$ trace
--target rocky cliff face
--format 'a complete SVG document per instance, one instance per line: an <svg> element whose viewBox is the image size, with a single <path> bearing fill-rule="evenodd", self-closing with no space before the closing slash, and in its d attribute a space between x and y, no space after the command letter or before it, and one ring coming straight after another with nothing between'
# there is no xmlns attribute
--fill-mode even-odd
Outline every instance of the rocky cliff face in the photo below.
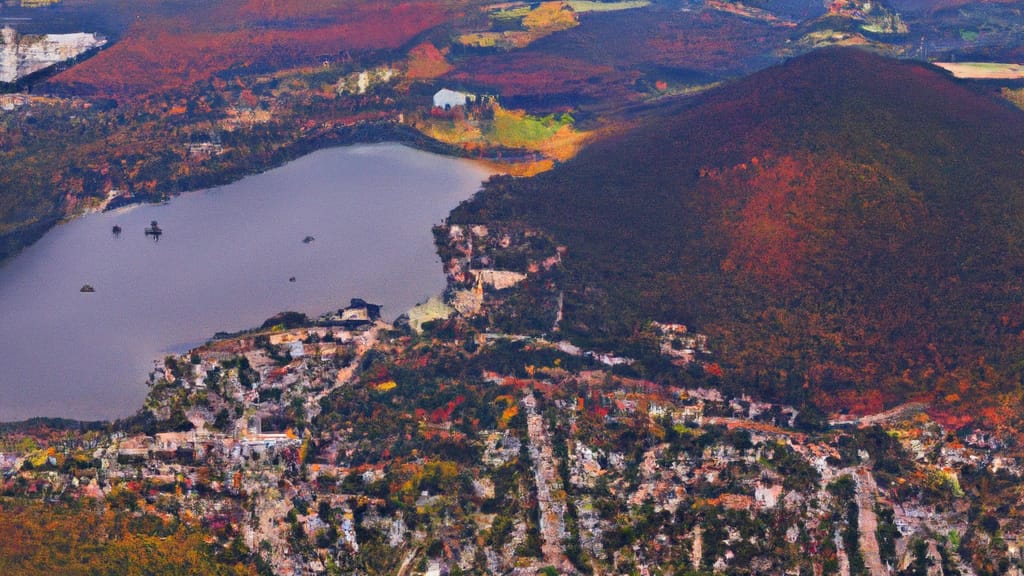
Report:
<svg viewBox="0 0 1024 576"><path fill-rule="evenodd" d="M10 27L4 27L0 32L0 82L12 83L25 76L73 58L91 49L101 46L106 43L106 39L96 34L82 33L38 35L19 35L16 30Z"/></svg>

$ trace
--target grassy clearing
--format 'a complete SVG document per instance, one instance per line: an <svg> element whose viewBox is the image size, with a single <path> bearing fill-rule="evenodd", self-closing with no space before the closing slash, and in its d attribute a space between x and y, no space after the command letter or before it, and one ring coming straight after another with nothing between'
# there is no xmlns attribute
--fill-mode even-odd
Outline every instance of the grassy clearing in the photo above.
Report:
<svg viewBox="0 0 1024 576"><path fill-rule="evenodd" d="M434 139L447 144L462 146L470 144L479 144L483 142L483 133L475 126L464 121L426 119L416 127L426 135Z"/></svg>
<svg viewBox="0 0 1024 576"><path fill-rule="evenodd" d="M558 117L551 115L540 117L531 116L522 111L511 111L495 108L494 117L487 139L497 145L538 151L548 158L561 161L567 160L576 155L591 135L588 133L576 131L573 126L574 120L570 115L564 114Z"/></svg>
<svg viewBox="0 0 1024 576"><path fill-rule="evenodd" d="M528 4L523 6L506 9L501 9L491 12L489 16L492 22L496 24L511 25L516 25L521 24L523 18L532 11Z"/></svg>
<svg viewBox="0 0 1024 576"><path fill-rule="evenodd" d="M433 296L425 302L409 310L408 314L410 325L416 332L421 332L424 323L434 320L448 319L456 311L445 303L439 296Z"/></svg>
<svg viewBox="0 0 1024 576"><path fill-rule="evenodd" d="M634 9L646 7L652 3L648 0L628 0L617 2L602 2L591 0L569 0L566 4L570 6L576 13L591 12L607 12Z"/></svg>
<svg viewBox="0 0 1024 576"><path fill-rule="evenodd" d="M1014 89L1004 87L1001 91L1002 96L1019 108L1024 109L1024 88Z"/></svg>
<svg viewBox="0 0 1024 576"><path fill-rule="evenodd" d="M936 62L935 65L948 71L958 78L983 79L1019 79L1024 78L1024 65L1013 63L969 62Z"/></svg>
<svg viewBox="0 0 1024 576"><path fill-rule="evenodd" d="M531 175L551 169L556 161L570 160L594 135L589 132L580 132L574 129L574 119L568 114L540 117L532 116L521 110L506 110L495 105L492 119L472 121L457 119L426 118L417 123L417 129L431 138L472 151L483 151L493 147L512 148L537 152L539 157L532 162L496 163L495 168L499 171L520 176Z"/></svg>
<svg viewBox="0 0 1024 576"><path fill-rule="evenodd" d="M489 47L522 48L536 40L557 32L569 29L578 25L577 13L564 2L543 2L534 8L520 7L493 11L490 15L492 25L499 25L503 28L518 26L523 30L483 31L463 34L458 37L457 42L465 46L491 48Z"/></svg>
<svg viewBox="0 0 1024 576"><path fill-rule="evenodd" d="M534 148L549 140L565 127L571 127L574 121L567 113L557 118L552 115L541 117L531 116L522 111L507 110L496 107L494 111L494 117L490 134L491 139L505 146L523 148Z"/></svg>
<svg viewBox="0 0 1024 576"><path fill-rule="evenodd" d="M512 46L516 45L515 36L510 34L505 34L498 32L477 32L462 34L457 38L457 42L462 45L467 46L483 48L488 48L498 46L499 44ZM519 33L520 37L525 34Z"/></svg>
<svg viewBox="0 0 1024 576"><path fill-rule="evenodd" d="M548 33L569 29L578 25L578 20L575 13L560 2L544 2L523 17L523 26L535 34L539 32Z"/></svg>

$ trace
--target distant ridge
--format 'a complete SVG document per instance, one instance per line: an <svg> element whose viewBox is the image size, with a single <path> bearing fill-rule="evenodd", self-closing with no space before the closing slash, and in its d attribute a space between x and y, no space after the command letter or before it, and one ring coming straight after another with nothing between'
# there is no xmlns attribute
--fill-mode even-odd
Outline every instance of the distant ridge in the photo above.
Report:
<svg viewBox="0 0 1024 576"><path fill-rule="evenodd" d="M811 400L828 409L873 410L909 397L940 400L942 409L965 410L978 387L1006 391L1020 383L1024 312L1024 114L923 63L890 60L858 49L821 50L652 113L637 129L594 145L572 162L531 180L497 180L471 203L453 213L452 220L519 219L548 230L569 246L565 328L578 338L622 343L646 320L683 321L708 334L733 383L794 402Z"/></svg>

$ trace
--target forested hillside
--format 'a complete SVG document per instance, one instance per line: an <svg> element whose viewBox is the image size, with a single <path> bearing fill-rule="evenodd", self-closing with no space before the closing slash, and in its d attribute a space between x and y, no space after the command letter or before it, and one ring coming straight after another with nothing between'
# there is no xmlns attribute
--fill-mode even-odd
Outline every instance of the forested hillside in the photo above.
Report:
<svg viewBox="0 0 1024 576"><path fill-rule="evenodd" d="M654 111L641 128L598 144L556 171L528 180L495 180L486 192L454 214L452 221L523 220L551 231L570 248L566 264L574 283L566 297L567 330L581 340L622 342L647 320L684 321L711 335L725 365L743 386L792 400L810 399L827 408L871 409L919 394L946 398L945 406L959 412L978 389L1014 390L1020 379L1019 350L1024 318L1021 280L1024 233L1024 113L959 83L929 65L888 60L854 49L830 49L805 56L710 92L695 102L683 102Z"/></svg>

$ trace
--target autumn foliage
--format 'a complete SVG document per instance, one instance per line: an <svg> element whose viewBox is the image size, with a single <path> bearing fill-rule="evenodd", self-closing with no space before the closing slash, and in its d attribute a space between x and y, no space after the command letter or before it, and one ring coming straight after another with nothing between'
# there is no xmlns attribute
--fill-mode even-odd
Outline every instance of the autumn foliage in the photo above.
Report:
<svg viewBox="0 0 1024 576"><path fill-rule="evenodd" d="M317 3L268 1L251 1L244 6L232 9L233 3L221 3L197 9L179 17L143 20L134 25L122 40L93 58L57 76L51 83L87 94L121 98L148 94L189 85L235 67L265 69L315 62L321 56L335 57L347 51L397 49L422 32L445 22L451 13L451 7L433 2L390 3L386 4L323 2L334 9L316 10Z"/></svg>
<svg viewBox="0 0 1024 576"><path fill-rule="evenodd" d="M566 265L575 283L566 295L567 327L583 340L623 339L646 320L683 322L709 334L728 380L743 388L796 403L812 401L832 410L871 411L910 399L928 401L947 413L996 420L1002 412L979 407L1012 391L1019 380L1024 328L1020 271L1024 269L1024 203L1018 183L1023 181L1024 115L1003 103L967 88L925 65L892 61L850 48L813 53L704 95L694 104L686 102L654 111L643 128L592 146L563 168L524 182L493 181L490 192L463 209L466 217L521 218L550 231L570 247Z"/></svg>
<svg viewBox="0 0 1024 576"><path fill-rule="evenodd" d="M527 52L510 54L481 56L465 59L460 66L451 76L457 80L485 86L504 96L539 95L551 95L586 92L590 81L613 72L611 67L587 63L586 61L564 56L550 56Z"/></svg>
<svg viewBox="0 0 1024 576"><path fill-rule="evenodd" d="M0 574L25 576L62 574L68 576L102 574L175 574L233 576L256 575L255 569L241 562L239 557L217 559L214 548L206 543L206 536L177 524L108 510L103 506L89 506L83 503L45 505L26 501L0 501Z"/></svg>
<svg viewBox="0 0 1024 576"><path fill-rule="evenodd" d="M452 66L447 62L444 54L428 41L410 49L408 62L407 77L411 80L420 80L436 78L445 74L451 70Z"/></svg>

